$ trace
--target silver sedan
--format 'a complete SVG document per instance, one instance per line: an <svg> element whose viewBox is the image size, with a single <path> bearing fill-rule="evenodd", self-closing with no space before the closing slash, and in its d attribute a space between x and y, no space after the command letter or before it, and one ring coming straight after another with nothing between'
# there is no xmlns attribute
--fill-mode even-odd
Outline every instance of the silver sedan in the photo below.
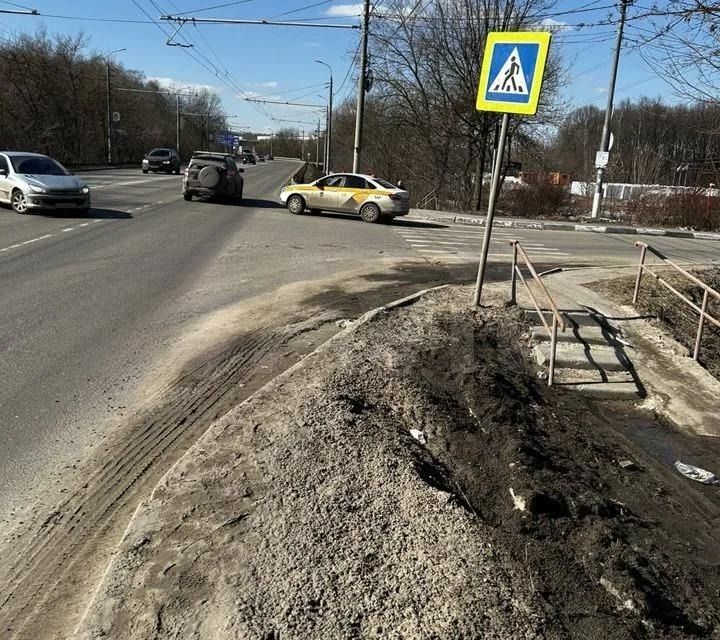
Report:
<svg viewBox="0 0 720 640"><path fill-rule="evenodd" d="M32 210L79 210L80 213L89 211L91 204L89 187L56 161L44 155L32 153L7 151L0 153L0 201L11 205L15 213L24 214Z"/></svg>

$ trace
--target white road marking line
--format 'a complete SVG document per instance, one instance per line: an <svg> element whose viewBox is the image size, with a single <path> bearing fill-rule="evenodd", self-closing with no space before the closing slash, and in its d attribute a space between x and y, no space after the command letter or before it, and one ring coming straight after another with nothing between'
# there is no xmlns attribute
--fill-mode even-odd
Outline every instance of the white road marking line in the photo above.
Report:
<svg viewBox="0 0 720 640"><path fill-rule="evenodd" d="M101 219L94 219L93 222L95 223L100 222L103 220Z"/></svg>
<svg viewBox="0 0 720 640"><path fill-rule="evenodd" d="M52 236L52 234L46 234L46 235L39 237L26 241L19 243L0 249L0 252L8 251L8 250L20 247L26 245L48 238Z"/></svg>
<svg viewBox="0 0 720 640"><path fill-rule="evenodd" d="M81 227L89 226L90 223L82 223L78 226Z"/></svg>
<svg viewBox="0 0 720 640"><path fill-rule="evenodd" d="M167 177L148 178L146 179L122 182L106 183L98 185L94 185L90 184L91 189L102 189L107 187L116 186L127 186L163 180L174 179L178 177L165 176Z"/></svg>
<svg viewBox="0 0 720 640"><path fill-rule="evenodd" d="M75 228L72 227L68 228L62 229L62 232L70 232L74 230L74 229Z"/></svg>

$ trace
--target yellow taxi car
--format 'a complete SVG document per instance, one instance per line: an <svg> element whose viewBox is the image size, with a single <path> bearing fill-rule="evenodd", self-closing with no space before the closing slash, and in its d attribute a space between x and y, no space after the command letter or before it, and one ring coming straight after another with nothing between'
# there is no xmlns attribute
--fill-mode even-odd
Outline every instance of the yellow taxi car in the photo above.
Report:
<svg viewBox="0 0 720 640"><path fill-rule="evenodd" d="M409 193L379 178L367 175L350 173L339 173L326 176L309 184L291 184L281 190L280 199L292 214L301 214L308 209L313 212L327 211L359 214L364 221L371 223L379 222L382 217L406 216L409 211Z"/></svg>

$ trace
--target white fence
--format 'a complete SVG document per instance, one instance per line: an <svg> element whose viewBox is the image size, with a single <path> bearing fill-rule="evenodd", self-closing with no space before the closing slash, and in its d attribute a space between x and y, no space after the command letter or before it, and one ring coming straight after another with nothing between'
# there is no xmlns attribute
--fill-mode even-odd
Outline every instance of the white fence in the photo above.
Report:
<svg viewBox="0 0 720 640"><path fill-rule="evenodd" d="M656 195L668 195L686 192L691 193L697 192L696 188L690 187L676 186L653 184L611 183L607 183L603 185L603 197L608 199L621 200L628 200L646 193L650 193ZM585 182L573 181L571 184L571 195L593 197L595 190L595 183L591 182ZM720 190L715 188L710 188L703 190L704 194L710 197L718 197Z"/></svg>

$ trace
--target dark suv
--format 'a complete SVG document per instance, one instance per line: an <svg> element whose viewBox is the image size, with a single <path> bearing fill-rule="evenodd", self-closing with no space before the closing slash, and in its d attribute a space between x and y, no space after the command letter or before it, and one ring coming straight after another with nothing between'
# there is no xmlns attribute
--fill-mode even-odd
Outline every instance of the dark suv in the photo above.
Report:
<svg viewBox="0 0 720 640"><path fill-rule="evenodd" d="M250 151L245 151L247 152L243 152L242 158L243 164L247 164L249 163L255 165L256 163L256 158L254 152Z"/></svg>
<svg viewBox="0 0 720 640"><path fill-rule="evenodd" d="M192 200L193 196L205 196L216 197L231 201L239 202L242 198L244 181L240 174L245 170L238 167L231 155L217 152L195 151L185 171L183 182L182 193L185 200Z"/></svg>
<svg viewBox="0 0 720 640"><path fill-rule="evenodd" d="M145 157L142 162L142 171L146 174L150 171L156 172L160 171L178 174L180 173L180 159L178 154L175 149L167 148L159 148L151 150Z"/></svg>

